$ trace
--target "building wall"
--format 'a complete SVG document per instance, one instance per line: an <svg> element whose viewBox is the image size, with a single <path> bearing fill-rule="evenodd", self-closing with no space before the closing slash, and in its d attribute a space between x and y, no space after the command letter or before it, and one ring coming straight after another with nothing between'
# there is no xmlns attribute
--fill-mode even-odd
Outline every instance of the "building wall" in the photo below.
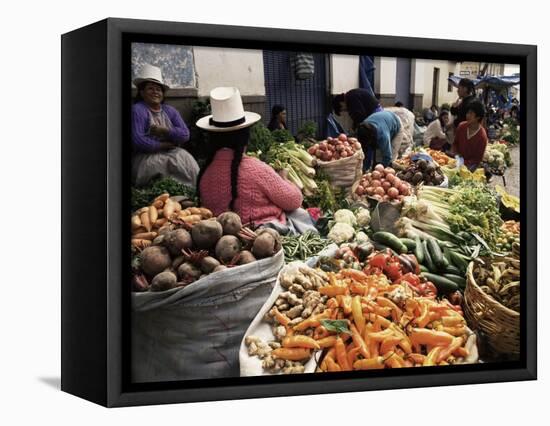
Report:
<svg viewBox="0 0 550 426"><path fill-rule="evenodd" d="M359 56L353 55L343 55L334 54L330 55L331 75L331 94L340 94L359 87Z"/></svg>
<svg viewBox="0 0 550 426"><path fill-rule="evenodd" d="M440 106L445 103L452 104L457 98L457 89L451 86L451 91L448 91L448 81L449 73L453 73L455 75L459 75L461 67L458 63L450 61L428 60L416 60L416 63L421 66L421 71L416 73L417 79L423 78L423 95L421 103L423 109L432 106L433 84L433 76L435 68L439 68L439 81L437 105Z"/></svg>
<svg viewBox="0 0 550 426"><path fill-rule="evenodd" d="M397 63L396 58L388 57L375 57L375 86L374 90L376 95L379 99L381 104L384 106L391 106L395 104L396 82Z"/></svg>
<svg viewBox="0 0 550 426"><path fill-rule="evenodd" d="M198 91L198 97L207 96L214 87L221 86L231 86L238 87L242 96L265 96L265 91L263 61L263 54L261 50L236 49L204 47L194 47L194 55L195 71L197 79Z"/></svg>

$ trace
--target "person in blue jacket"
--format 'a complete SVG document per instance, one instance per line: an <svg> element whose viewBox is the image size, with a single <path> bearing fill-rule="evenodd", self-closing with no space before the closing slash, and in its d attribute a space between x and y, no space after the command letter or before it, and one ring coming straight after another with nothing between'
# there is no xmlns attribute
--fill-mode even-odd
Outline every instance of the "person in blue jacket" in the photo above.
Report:
<svg viewBox="0 0 550 426"><path fill-rule="evenodd" d="M378 163L382 163L386 167L390 165L398 156L399 150L404 134L400 118L394 113L390 111L383 111L373 113L362 122L358 129L357 135L365 153L365 158L362 169L367 170Z"/></svg>

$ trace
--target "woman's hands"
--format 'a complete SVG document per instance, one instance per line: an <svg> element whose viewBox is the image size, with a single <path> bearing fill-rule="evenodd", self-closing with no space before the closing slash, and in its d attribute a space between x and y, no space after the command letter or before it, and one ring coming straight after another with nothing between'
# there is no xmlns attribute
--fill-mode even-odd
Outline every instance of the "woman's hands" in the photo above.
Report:
<svg viewBox="0 0 550 426"><path fill-rule="evenodd" d="M169 133L169 129L167 127L152 125L149 129L149 134L154 137L161 138L159 139L164 139L168 138Z"/></svg>

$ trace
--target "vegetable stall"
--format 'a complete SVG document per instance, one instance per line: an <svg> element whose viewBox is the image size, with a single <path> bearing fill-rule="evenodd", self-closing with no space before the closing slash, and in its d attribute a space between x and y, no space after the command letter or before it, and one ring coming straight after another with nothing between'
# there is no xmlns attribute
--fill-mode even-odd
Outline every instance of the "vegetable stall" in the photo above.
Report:
<svg viewBox="0 0 550 426"><path fill-rule="evenodd" d="M359 142L346 136L302 144L283 134L277 140L258 123L252 130L249 153L278 170L287 169L289 180L303 191L304 204L319 231L295 235L279 235L276 231L242 223L236 214L228 211L217 217L199 205L191 191L171 185L168 192L157 181L155 191L137 194L132 216L133 298L167 294L172 297L187 289L200 289L203 284L226 280L224 274L238 274L239 268L255 268L259 261L277 265L265 289L241 318L238 336L229 350L231 367L218 374L240 375L286 374L432 366L513 360L519 356L520 256L519 200L500 187L495 190L485 182L484 170L470 172L443 153L421 149L387 167L378 165L367 174L358 169L364 157ZM508 159L505 147L490 145L485 160L495 167L506 167Z"/></svg>

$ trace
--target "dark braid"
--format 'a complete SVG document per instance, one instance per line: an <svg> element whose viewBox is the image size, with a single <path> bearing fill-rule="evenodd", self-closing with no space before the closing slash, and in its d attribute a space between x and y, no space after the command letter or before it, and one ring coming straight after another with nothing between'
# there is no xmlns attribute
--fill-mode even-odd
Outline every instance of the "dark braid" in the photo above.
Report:
<svg viewBox="0 0 550 426"><path fill-rule="evenodd" d="M238 196L238 176L240 164L248 142L250 134L249 127L229 132L208 132L208 152L205 164L200 170L197 180L197 194L200 200L200 183L204 173L210 165L214 158L217 151L223 148L229 148L233 150L234 154L231 166L231 190L232 198L229 207L230 211L234 209L234 204L235 200Z"/></svg>

